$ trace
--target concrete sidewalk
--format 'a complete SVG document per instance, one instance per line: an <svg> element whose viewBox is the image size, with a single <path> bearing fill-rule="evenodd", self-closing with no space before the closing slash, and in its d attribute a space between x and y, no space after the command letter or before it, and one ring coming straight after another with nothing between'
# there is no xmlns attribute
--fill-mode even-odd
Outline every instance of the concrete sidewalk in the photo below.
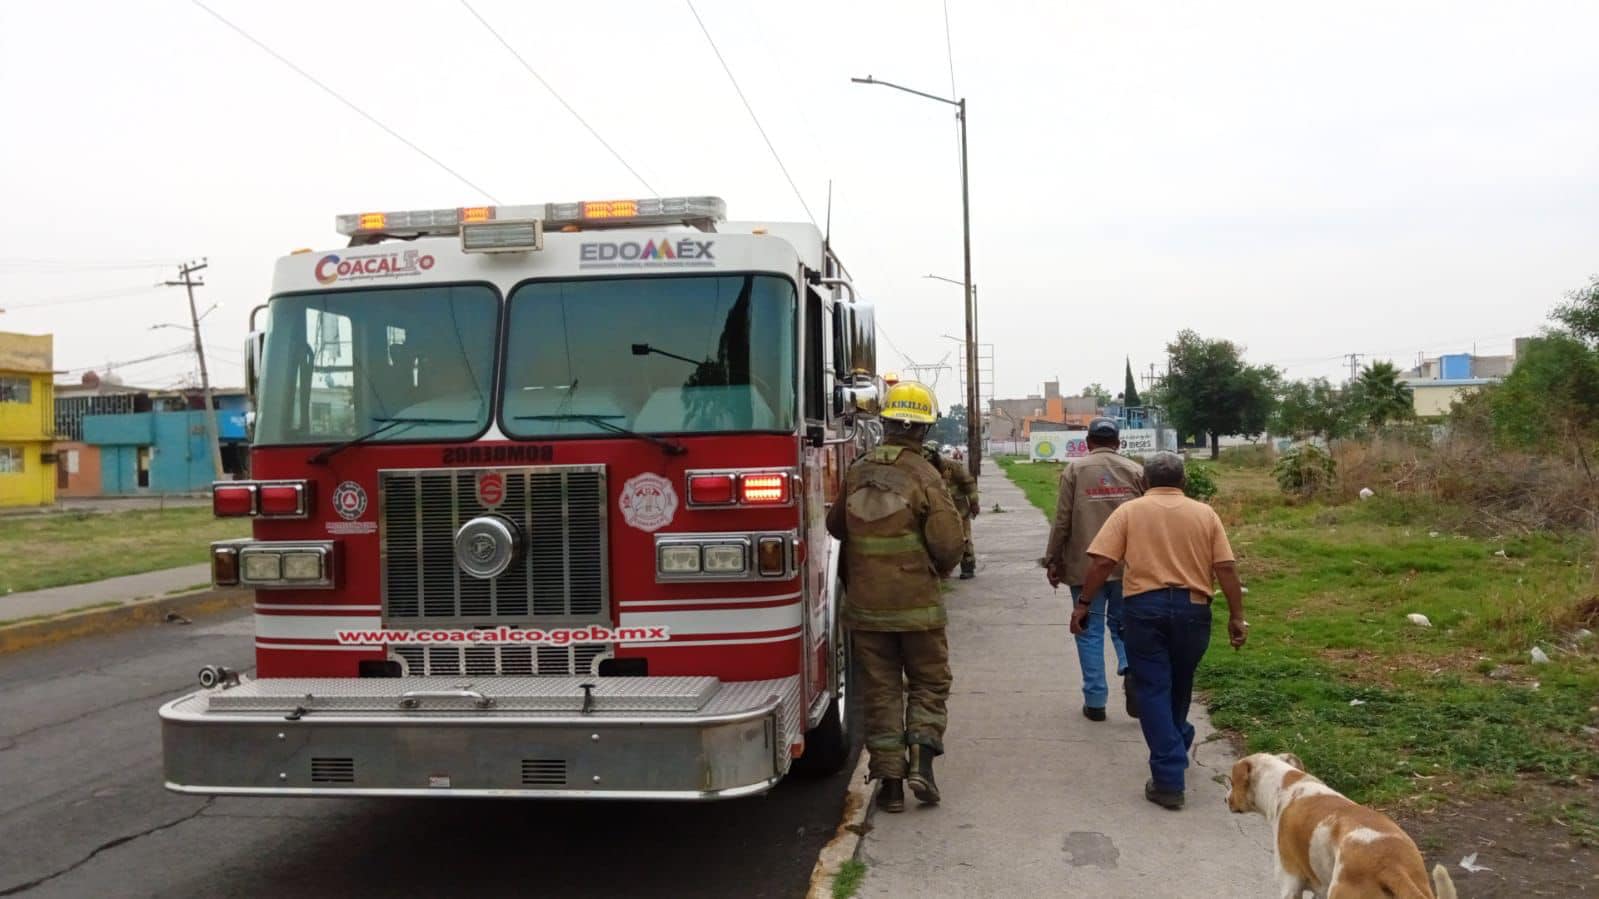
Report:
<svg viewBox="0 0 1599 899"><path fill-rule="evenodd" d="M1093 723L1081 716L1081 677L1068 625L1069 591L1051 591L1037 562L1047 543L1048 522L992 462L987 462L981 482L984 512L975 522L979 575L948 593L954 687L949 706L950 726L937 770L944 803L930 808L911 804L903 815L874 813L862 850L869 869L859 895L876 897L947 896L1241 897L1276 896L1269 834L1261 817L1232 815L1224 806L1225 789L1211 778L1230 769L1233 759L1225 741L1203 742L1212 731L1202 709L1196 706L1197 766L1189 769L1187 809L1170 813L1143 800L1148 758L1138 725L1121 711L1119 684L1115 682L1109 722ZM1213 641L1211 652L1230 650ZM1005 513L989 512L997 501Z"/></svg>
<svg viewBox="0 0 1599 899"><path fill-rule="evenodd" d="M174 592L210 585L210 569L206 563L113 578L92 582L0 596L0 624L19 619L58 614L95 605L161 596Z"/></svg>

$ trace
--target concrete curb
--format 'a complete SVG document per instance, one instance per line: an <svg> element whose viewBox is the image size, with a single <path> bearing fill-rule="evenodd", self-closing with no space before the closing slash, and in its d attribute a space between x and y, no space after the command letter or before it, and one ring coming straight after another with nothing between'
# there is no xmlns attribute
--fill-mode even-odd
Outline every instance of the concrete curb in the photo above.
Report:
<svg viewBox="0 0 1599 899"><path fill-rule="evenodd" d="M806 899L831 899L834 880L844 864L857 856L864 834L868 829L867 820L872 807L874 784L866 780L869 761L867 753L862 748L857 766L852 773L846 795L842 818L832 838L821 850L812 873Z"/></svg>
<svg viewBox="0 0 1599 899"><path fill-rule="evenodd" d="M114 633L164 621L169 612L187 617L212 614L252 606L254 597L252 591L203 589L167 596L133 600L119 605L90 609L7 625L0 624L0 654L53 644L88 636Z"/></svg>

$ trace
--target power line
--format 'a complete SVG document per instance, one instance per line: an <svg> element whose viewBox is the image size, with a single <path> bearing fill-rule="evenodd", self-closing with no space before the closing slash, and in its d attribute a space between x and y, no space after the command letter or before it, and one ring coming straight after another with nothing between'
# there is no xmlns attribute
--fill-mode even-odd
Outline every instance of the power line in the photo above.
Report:
<svg viewBox="0 0 1599 899"><path fill-rule="evenodd" d="M520 64L559 103L625 168L654 196L659 197L659 194L639 172L579 114L575 108L563 98L499 32L466 0L461 0L462 5Z"/></svg>
<svg viewBox="0 0 1599 899"><path fill-rule="evenodd" d="M155 286L141 286L139 287L126 287L98 293L62 297L22 304L4 304L3 308L9 311L14 310L66 305L139 295L154 290Z"/></svg>
<svg viewBox="0 0 1599 899"><path fill-rule="evenodd" d="M186 342L174 348L148 356L122 361L106 361L98 364L66 369L65 373L85 372L99 368L111 369L135 365L141 363L168 358L182 354L192 353L192 346Z"/></svg>
<svg viewBox="0 0 1599 899"><path fill-rule="evenodd" d="M348 99L252 35L199 0L191 0L191 2L280 62L376 126L472 189L497 204L502 203L499 199L467 178Z"/></svg>
<svg viewBox="0 0 1599 899"><path fill-rule="evenodd" d="M781 171L813 226L817 226L815 217L755 113L751 105L691 0L685 1L722 67Z"/></svg>
<svg viewBox="0 0 1599 899"><path fill-rule="evenodd" d="M168 267L171 263L167 261L108 261L7 257L0 259L0 267L13 268L36 268L49 270L54 272L133 270Z"/></svg>
<svg viewBox="0 0 1599 899"><path fill-rule="evenodd" d="M946 35L946 46L951 86L951 97L958 97L959 93L956 87L956 83L953 59L952 42L950 25L948 0L944 0L943 5L944 26Z"/></svg>
<svg viewBox="0 0 1599 899"><path fill-rule="evenodd" d="M914 364L914 360L902 350L898 346L884 328L881 323L876 323L876 330L888 344L902 359L906 364Z"/></svg>

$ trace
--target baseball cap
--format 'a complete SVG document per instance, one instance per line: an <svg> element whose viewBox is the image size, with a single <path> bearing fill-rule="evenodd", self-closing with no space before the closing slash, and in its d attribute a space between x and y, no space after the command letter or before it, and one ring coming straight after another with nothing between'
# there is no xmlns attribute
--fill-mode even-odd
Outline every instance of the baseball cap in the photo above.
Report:
<svg viewBox="0 0 1599 899"><path fill-rule="evenodd" d="M1088 428L1088 436L1099 438L1118 438L1119 434L1117 425L1114 420L1103 417L1097 417L1090 422Z"/></svg>

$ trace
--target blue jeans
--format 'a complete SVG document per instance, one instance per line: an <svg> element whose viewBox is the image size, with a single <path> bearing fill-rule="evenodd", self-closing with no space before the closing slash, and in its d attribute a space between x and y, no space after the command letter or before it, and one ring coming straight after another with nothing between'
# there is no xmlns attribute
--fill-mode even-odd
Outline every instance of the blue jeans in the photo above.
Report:
<svg viewBox="0 0 1599 899"><path fill-rule="evenodd" d="M1211 606L1192 602L1189 590L1175 587L1125 597L1122 608L1123 635L1130 662L1130 675L1140 703L1140 725L1150 753L1150 770L1157 790L1182 791L1185 785L1184 776L1195 732L1188 720L1195 670L1208 648L1211 634Z"/></svg>
<svg viewBox="0 0 1599 899"><path fill-rule="evenodd" d="M1107 581L1093 600L1084 631L1075 638L1083 679L1083 689L1086 705L1093 708L1105 708L1108 698L1108 685L1105 667L1104 634L1108 630L1117 661L1118 674L1128 668L1127 655L1120 629L1122 602L1122 586L1119 580ZM1070 586L1070 591L1074 604L1081 595L1081 586Z"/></svg>

